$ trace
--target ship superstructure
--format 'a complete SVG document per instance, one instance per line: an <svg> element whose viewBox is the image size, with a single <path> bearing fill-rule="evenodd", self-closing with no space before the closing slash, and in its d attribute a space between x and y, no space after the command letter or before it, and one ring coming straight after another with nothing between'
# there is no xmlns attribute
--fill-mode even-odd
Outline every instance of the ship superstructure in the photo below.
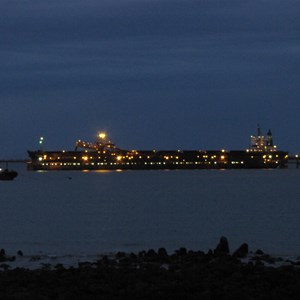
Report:
<svg viewBox="0 0 300 300"><path fill-rule="evenodd" d="M273 142L273 138L272 133L270 128L269 131L268 130L266 137L262 135L259 123L257 129L257 135L251 136L251 144L249 149L248 150L248 151L253 152L272 152L276 151L277 147Z"/></svg>
<svg viewBox="0 0 300 300"><path fill-rule="evenodd" d="M216 150L126 150L119 148L107 138L106 133L100 133L94 143L91 143L78 140L74 151L45 151L41 149L34 151L28 151L31 160L28 165L29 170L115 170L169 169L220 169L243 168L268 168L287 167L288 153L284 151L277 151L276 146L274 146L271 131L269 131L266 137L262 136L259 127L257 136L251 136L251 145L249 149L236 151Z"/></svg>

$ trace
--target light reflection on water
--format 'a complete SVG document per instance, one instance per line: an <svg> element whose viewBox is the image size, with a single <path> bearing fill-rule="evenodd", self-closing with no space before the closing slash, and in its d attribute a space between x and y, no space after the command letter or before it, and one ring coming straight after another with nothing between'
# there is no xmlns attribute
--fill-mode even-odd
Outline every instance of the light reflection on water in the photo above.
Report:
<svg viewBox="0 0 300 300"><path fill-rule="evenodd" d="M299 183L300 171L295 169L281 170L228 170L150 171L60 172L30 172L20 169L19 176L14 182L0 182L1 200L0 220L0 246L15 253L19 249L34 254L41 252L61 254L100 253L123 250L128 251L138 251L143 249L165 247L170 251L183 246L190 249L206 251L215 247L221 235L228 236L232 251L243 242L247 242L253 251L260 248L267 252L278 255L300 255L300 187Z"/></svg>

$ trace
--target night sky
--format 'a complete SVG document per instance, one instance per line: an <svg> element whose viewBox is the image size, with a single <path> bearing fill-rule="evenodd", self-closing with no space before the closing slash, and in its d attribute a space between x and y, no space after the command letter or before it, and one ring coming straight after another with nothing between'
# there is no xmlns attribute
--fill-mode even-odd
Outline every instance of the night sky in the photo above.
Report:
<svg viewBox="0 0 300 300"><path fill-rule="evenodd" d="M257 123L261 125L263 132L272 129L275 143L279 149L294 153L300 151L299 125L300 115L300 1L296 0L225 0L65 0L0 0L0 106L1 110L0 129L1 145L0 158L26 158L28 149L37 149L40 135L45 138L44 150L73 150L77 139L93 141L99 131L106 131L117 146L127 149L242 149L249 147L249 136L256 133Z"/></svg>

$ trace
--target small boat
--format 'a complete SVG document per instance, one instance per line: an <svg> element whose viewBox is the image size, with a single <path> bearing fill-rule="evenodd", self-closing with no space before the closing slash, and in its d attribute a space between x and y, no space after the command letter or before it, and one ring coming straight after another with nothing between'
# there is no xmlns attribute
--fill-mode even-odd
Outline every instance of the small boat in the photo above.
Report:
<svg viewBox="0 0 300 300"><path fill-rule="evenodd" d="M8 170L7 168L5 169L0 169L0 180L12 180L19 175L18 174L17 172L13 170Z"/></svg>

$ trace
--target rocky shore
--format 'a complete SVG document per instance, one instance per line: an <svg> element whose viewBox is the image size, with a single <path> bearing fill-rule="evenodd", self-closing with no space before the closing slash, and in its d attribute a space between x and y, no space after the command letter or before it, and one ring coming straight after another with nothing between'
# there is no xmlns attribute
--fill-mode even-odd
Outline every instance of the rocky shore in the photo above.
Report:
<svg viewBox="0 0 300 300"><path fill-rule="evenodd" d="M151 299L155 300L164 299L245 299L300 299L300 260L291 261L276 257L272 257L259 250L250 254L246 243L230 254L227 238L222 237L216 248L205 253L201 251L190 251L182 248L169 255L164 248L156 250L142 251L136 254L119 252L112 256L105 256L94 262L81 262L75 267L66 267L61 264L56 264L52 268L46 267L34 270L19 268L11 269L8 263L16 258L8 256L3 249L0 254L1 267L0 278L0 299L116 299ZM18 252L19 257L24 253Z"/></svg>

